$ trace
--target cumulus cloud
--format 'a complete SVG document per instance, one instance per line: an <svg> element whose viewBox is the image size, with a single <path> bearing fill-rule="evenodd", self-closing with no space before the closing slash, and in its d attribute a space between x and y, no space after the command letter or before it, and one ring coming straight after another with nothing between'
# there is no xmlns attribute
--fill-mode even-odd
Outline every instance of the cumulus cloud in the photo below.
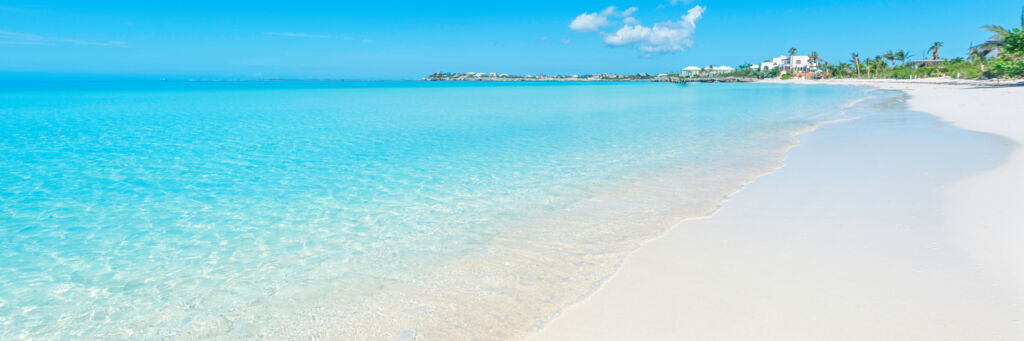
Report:
<svg viewBox="0 0 1024 341"><path fill-rule="evenodd" d="M615 10L614 5L601 12L589 13L584 12L575 18L570 24L570 29L580 32L587 32L596 31L602 27L609 25L608 16L612 14Z"/></svg>
<svg viewBox="0 0 1024 341"><path fill-rule="evenodd" d="M706 8L702 6L696 6L691 9L677 21L671 21L657 23L650 27L645 26L638 23L627 23L614 33L604 35L604 43L610 46L635 46L642 51L649 53L668 53L677 52L692 46L692 36L696 28L696 24L700 19Z"/></svg>
<svg viewBox="0 0 1024 341"><path fill-rule="evenodd" d="M608 26L612 23L608 18L624 18L627 20L636 21L631 16L639 9L636 7L630 7L620 12L615 6L610 6L601 12L587 13L585 12L576 17L570 24L570 29L580 32L591 32L598 31L600 28Z"/></svg>
<svg viewBox="0 0 1024 341"><path fill-rule="evenodd" d="M648 38L651 33L651 28L640 25L625 25L613 34L605 36L604 41L606 44L614 46L624 46L638 43Z"/></svg>

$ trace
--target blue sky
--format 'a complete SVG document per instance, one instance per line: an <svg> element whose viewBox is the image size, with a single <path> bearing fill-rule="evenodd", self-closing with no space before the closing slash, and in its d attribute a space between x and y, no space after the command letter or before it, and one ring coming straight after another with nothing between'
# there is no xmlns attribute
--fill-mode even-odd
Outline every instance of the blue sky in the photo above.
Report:
<svg viewBox="0 0 1024 341"><path fill-rule="evenodd" d="M782 55L791 45L802 52L817 51L829 61L848 61L850 52L873 56L890 49L908 49L918 58L933 41L944 41L943 56L963 55L969 43L983 41L988 35L977 27L984 24L1019 25L1022 0L948 0L906 1L854 0L837 2L793 0L780 2L711 0L513 1L217 1L0 1L0 78L39 73L183 78L224 77L276 77L299 78L334 77L357 79L415 79L436 71L463 72L504 72L517 74L652 73L671 71L689 65L736 65ZM575 19L586 13L585 22L570 28Z"/></svg>

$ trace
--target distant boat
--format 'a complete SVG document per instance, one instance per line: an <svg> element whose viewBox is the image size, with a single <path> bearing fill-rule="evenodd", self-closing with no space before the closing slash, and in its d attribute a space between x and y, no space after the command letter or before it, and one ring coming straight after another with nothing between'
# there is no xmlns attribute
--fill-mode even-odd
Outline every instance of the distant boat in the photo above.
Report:
<svg viewBox="0 0 1024 341"><path fill-rule="evenodd" d="M166 82L168 80L166 78L162 78L161 80L162 82Z"/></svg>

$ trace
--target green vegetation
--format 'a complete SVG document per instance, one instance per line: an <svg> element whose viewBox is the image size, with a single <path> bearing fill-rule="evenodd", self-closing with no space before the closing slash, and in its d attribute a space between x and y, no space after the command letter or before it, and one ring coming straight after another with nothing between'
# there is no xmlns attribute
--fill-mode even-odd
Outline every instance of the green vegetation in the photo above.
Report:
<svg viewBox="0 0 1024 341"><path fill-rule="evenodd" d="M927 48L928 60L914 61L908 50L890 50L874 57L862 59L858 53L852 53L850 61L832 65L826 61L821 63L816 78L885 78L906 79L936 77L948 77L965 79L1024 78L1024 8L1022 8L1021 27L1010 29L995 25L984 26L980 28L993 34L985 43L970 48L965 58L942 59L940 53L944 45L940 42L935 42ZM794 54L796 48L789 48L790 55ZM816 60L817 54L812 52L811 59Z"/></svg>
<svg viewBox="0 0 1024 341"><path fill-rule="evenodd" d="M924 60L914 60L911 52L900 49L887 51L874 57L862 58L859 53L851 53L851 60L834 64L820 58L816 51L812 51L808 56L811 62L820 65L813 78L862 78L871 79L878 78L907 79L937 77L946 77L967 79L1024 78L1024 8L1022 8L1021 19L1021 27L1010 29L994 25L983 26L980 28L993 34L985 43L970 48L966 56L949 59L941 59L944 43L938 41L929 45ZM779 70L766 70L750 69L750 63L733 72L715 75L715 77L774 78L790 79L793 75L781 74ZM797 48L793 47L786 50L790 58L796 54Z"/></svg>

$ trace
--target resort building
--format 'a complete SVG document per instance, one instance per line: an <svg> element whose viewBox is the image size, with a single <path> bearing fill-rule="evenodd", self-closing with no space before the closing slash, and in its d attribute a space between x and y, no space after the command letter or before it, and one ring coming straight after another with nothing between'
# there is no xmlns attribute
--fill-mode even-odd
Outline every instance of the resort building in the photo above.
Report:
<svg viewBox="0 0 1024 341"><path fill-rule="evenodd" d="M731 67L722 65L724 66L722 66L712 67L709 73L712 74L717 74L733 72L735 69Z"/></svg>
<svg viewBox="0 0 1024 341"><path fill-rule="evenodd" d="M694 66L688 66L680 71L679 75L682 76L693 76L701 74L702 68Z"/></svg>
<svg viewBox="0 0 1024 341"><path fill-rule="evenodd" d="M817 63L812 63L809 56L789 56L780 56L769 60L765 61L760 64L760 70L765 71L775 69L780 69L786 71L802 71L817 70Z"/></svg>
<svg viewBox="0 0 1024 341"><path fill-rule="evenodd" d="M680 71L679 75L683 77L690 77L704 75L714 75L724 73L732 72L736 69L728 66L714 66L713 65L703 68L693 66L689 66L685 68Z"/></svg>

